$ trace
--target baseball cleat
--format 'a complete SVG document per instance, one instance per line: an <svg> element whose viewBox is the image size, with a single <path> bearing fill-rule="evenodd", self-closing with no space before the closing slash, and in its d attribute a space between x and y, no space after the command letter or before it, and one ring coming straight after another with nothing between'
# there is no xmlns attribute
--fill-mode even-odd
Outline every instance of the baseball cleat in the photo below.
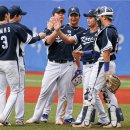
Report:
<svg viewBox="0 0 130 130"><path fill-rule="evenodd" d="M31 118L25 122L27 123L25 124L29 124L36 123L36 124L41 123L39 121L35 120L32 118Z"/></svg>
<svg viewBox="0 0 130 130"><path fill-rule="evenodd" d="M0 126L11 126L10 122L6 120L7 121L3 121L1 118L0 120Z"/></svg>
<svg viewBox="0 0 130 130"><path fill-rule="evenodd" d="M100 127L108 125L110 123L103 124L105 123L102 123L98 122L92 125L95 127Z"/></svg>
<svg viewBox="0 0 130 130"><path fill-rule="evenodd" d="M121 128L122 127L121 123L117 123L116 129L117 128Z"/></svg>
<svg viewBox="0 0 130 130"><path fill-rule="evenodd" d="M104 125L103 128L113 128L112 124L107 124L109 125Z"/></svg>
<svg viewBox="0 0 130 130"><path fill-rule="evenodd" d="M79 125L73 124L72 127L77 128L91 128L92 126L90 123L87 127L85 124L81 124Z"/></svg>
<svg viewBox="0 0 130 130"><path fill-rule="evenodd" d="M75 122L74 118L70 118L68 119L64 119L63 124L68 124L69 123L73 124Z"/></svg>
<svg viewBox="0 0 130 130"><path fill-rule="evenodd" d="M58 121L57 119L55 124L58 125L63 125L63 120L62 119L58 119Z"/></svg>
<svg viewBox="0 0 130 130"><path fill-rule="evenodd" d="M118 124L116 126L112 126L112 124L104 125L103 128L121 128L122 127L120 123L116 123Z"/></svg>
<svg viewBox="0 0 130 130"><path fill-rule="evenodd" d="M48 115L47 114L43 114L41 118L41 122L45 122L45 124L48 120Z"/></svg>
<svg viewBox="0 0 130 130"><path fill-rule="evenodd" d="M6 126L11 126L11 123L8 121L6 121L2 124Z"/></svg>
<svg viewBox="0 0 130 130"><path fill-rule="evenodd" d="M24 125L24 121L22 120L16 120L16 125L19 126L23 126Z"/></svg>
<svg viewBox="0 0 130 130"><path fill-rule="evenodd" d="M1 124L0 122L0 126L3 126L2 122Z"/></svg>
<svg viewBox="0 0 130 130"><path fill-rule="evenodd" d="M82 119L81 118L77 118L75 122L72 124L78 125L82 124Z"/></svg>

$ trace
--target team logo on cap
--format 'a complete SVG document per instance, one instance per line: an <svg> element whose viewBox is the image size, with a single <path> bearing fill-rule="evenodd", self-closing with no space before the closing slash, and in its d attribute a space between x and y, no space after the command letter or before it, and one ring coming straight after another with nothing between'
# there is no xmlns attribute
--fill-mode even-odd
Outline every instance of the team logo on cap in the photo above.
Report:
<svg viewBox="0 0 130 130"><path fill-rule="evenodd" d="M75 11L75 8L71 8L72 11Z"/></svg>
<svg viewBox="0 0 130 130"><path fill-rule="evenodd" d="M59 7L56 8L61 9L60 5Z"/></svg>

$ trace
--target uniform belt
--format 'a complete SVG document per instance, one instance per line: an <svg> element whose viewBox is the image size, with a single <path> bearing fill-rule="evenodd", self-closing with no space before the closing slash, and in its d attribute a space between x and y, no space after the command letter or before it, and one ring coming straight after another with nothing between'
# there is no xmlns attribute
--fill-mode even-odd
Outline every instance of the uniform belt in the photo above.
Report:
<svg viewBox="0 0 130 130"><path fill-rule="evenodd" d="M87 61L89 62L83 62L83 65L91 64L95 62L92 61Z"/></svg>
<svg viewBox="0 0 130 130"><path fill-rule="evenodd" d="M72 62L72 60L50 60L48 61L59 63L63 63Z"/></svg>

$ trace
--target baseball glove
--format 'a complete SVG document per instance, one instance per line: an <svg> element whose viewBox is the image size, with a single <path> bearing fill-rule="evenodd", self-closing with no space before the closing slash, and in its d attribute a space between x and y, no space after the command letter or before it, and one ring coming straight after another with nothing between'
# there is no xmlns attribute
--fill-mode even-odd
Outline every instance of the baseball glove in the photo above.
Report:
<svg viewBox="0 0 130 130"><path fill-rule="evenodd" d="M107 87L109 90L110 91L113 93L115 93L117 91L121 84L120 79L115 75L108 75L106 80L107 84Z"/></svg>
<svg viewBox="0 0 130 130"><path fill-rule="evenodd" d="M81 82L82 84L82 71L81 70L77 70L75 73L75 74L71 81L72 81L73 85L76 86L78 86Z"/></svg>

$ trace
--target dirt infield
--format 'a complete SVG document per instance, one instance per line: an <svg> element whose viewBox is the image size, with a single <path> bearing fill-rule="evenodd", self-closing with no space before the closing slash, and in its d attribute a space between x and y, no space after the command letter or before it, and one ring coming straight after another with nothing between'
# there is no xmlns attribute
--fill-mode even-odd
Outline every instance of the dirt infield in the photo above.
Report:
<svg viewBox="0 0 130 130"><path fill-rule="evenodd" d="M40 92L40 88L38 87L26 87L25 90L25 102L28 103L36 103ZM130 89L121 89L117 91L116 95L118 99L119 104L130 104ZM82 88L76 88L76 90L74 98L74 102L77 103L82 103ZM58 95L56 94L54 101L57 102L57 99ZM7 92L7 97L9 94L9 89ZM102 98L102 94L100 94L101 99Z"/></svg>

